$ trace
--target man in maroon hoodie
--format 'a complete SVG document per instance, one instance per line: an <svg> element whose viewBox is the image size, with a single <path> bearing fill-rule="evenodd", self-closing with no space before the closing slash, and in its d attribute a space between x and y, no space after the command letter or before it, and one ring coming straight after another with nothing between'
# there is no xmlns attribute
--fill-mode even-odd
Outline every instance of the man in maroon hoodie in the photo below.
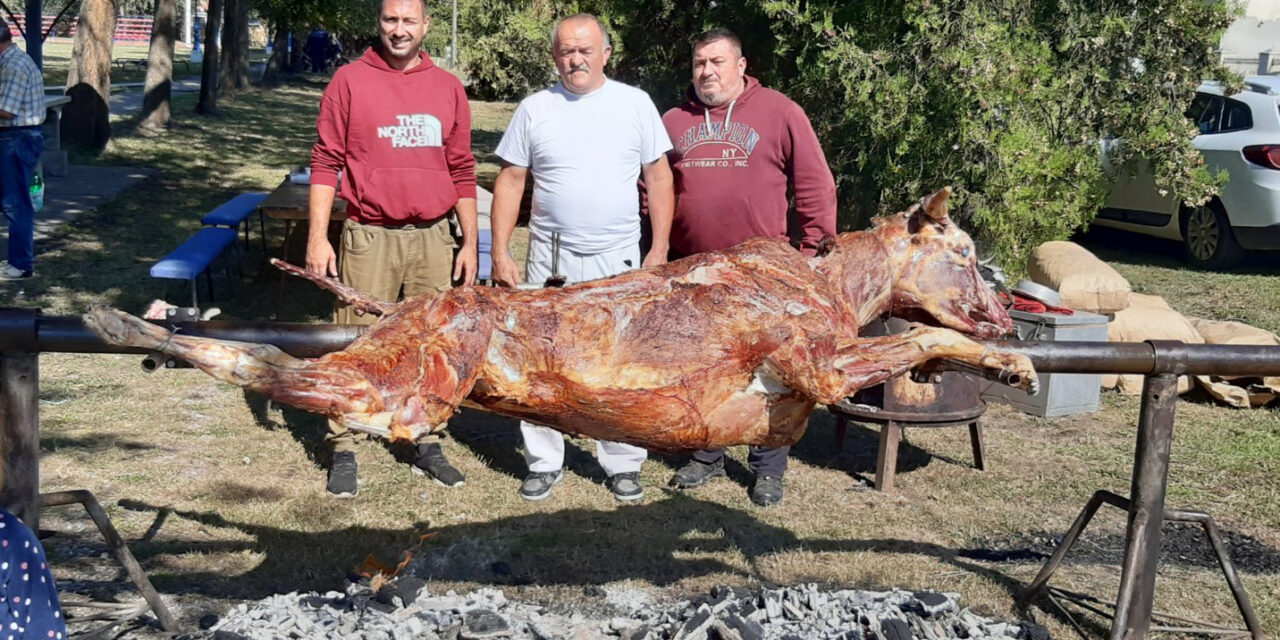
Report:
<svg viewBox="0 0 1280 640"><path fill-rule="evenodd" d="M314 273L338 276L343 283L385 301L447 290L453 281L471 284L477 271L478 224L474 159L470 149L471 115L463 87L455 76L437 67L419 48L429 24L425 0L382 0L378 10L379 42L354 63L339 68L324 93L317 122L318 138L312 153L307 266ZM336 497L353 497L359 491L352 433L331 420L329 438L335 450L326 490ZM438 441L417 443L413 467L449 487L463 484L463 476L447 461ZM327 235L335 193L347 201L347 217L342 230L342 258L340 263ZM349 324L371 324L373 317L356 315L348 305L338 305L334 321ZM463 242L456 256L447 216L456 210Z"/></svg>
<svg viewBox="0 0 1280 640"><path fill-rule="evenodd" d="M714 29L694 40L692 84L685 103L664 113L663 121L674 147L668 155L674 176L677 201L670 237L672 259L730 247L750 237L798 237L800 251L812 257L824 235L834 235L836 218L835 183L808 117L799 106L777 91L762 87L756 79L745 74L747 61L743 56L739 37L726 29ZM756 477L749 496L756 505L767 506L781 502L789 447L774 448L751 447L748 462ZM697 452L671 479L672 487L693 488L724 474L724 449Z"/></svg>

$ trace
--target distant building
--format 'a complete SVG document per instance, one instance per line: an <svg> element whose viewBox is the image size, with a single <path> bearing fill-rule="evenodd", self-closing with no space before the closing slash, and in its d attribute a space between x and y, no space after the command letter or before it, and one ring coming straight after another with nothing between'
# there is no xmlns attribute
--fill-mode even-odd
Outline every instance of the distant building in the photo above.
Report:
<svg viewBox="0 0 1280 640"><path fill-rule="evenodd" d="M1220 47L1223 63L1230 68L1245 75L1255 75L1261 73L1280 74L1280 0L1244 0L1245 14L1234 23L1224 35Z"/></svg>

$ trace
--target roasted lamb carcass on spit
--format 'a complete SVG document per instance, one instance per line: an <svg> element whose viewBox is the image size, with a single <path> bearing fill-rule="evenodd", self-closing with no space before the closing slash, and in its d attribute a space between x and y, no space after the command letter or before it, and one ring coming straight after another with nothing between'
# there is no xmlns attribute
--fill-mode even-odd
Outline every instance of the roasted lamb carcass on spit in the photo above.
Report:
<svg viewBox="0 0 1280 640"><path fill-rule="evenodd" d="M372 300L334 281L279 262L281 268L321 284L360 309L383 317L344 350L313 359L294 358L271 346L184 336L110 308L94 308L84 322L109 343L160 351L186 361L221 380L262 392L274 400L341 420L349 427L398 440L412 440L442 428L461 405L544 424L571 434L631 443L655 450L701 449L740 444L776 446L797 442L816 403L833 404L859 390L927 363L951 363L1034 391L1038 382L1028 358L984 347L958 332L981 338L1001 337L1012 329L1012 320L979 276L972 240L948 218L949 189L942 189L904 212L875 220L873 228L828 239L823 256L807 258L779 239L751 239L740 245L605 279L559 288L528 291L472 286L392 304ZM885 313L926 324L890 337L859 338L859 328Z"/></svg>

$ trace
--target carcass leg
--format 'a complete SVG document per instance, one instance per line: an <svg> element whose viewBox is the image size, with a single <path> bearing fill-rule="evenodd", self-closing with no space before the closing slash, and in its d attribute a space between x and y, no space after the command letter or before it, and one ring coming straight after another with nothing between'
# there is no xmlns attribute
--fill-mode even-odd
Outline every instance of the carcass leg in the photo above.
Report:
<svg viewBox="0 0 1280 640"><path fill-rule="evenodd" d="M770 356L767 362L790 387L808 395L822 404L832 404L842 400L860 389L877 384L931 361L940 361L949 366L977 371L987 376L1019 387L1032 393L1038 392L1038 380L1029 359L1019 354L988 348L951 329L918 326L902 333L889 336L852 340L839 346L832 357L820 359L811 358L799 347Z"/></svg>
<svg viewBox="0 0 1280 640"><path fill-rule="evenodd" d="M372 414L382 410L382 397L365 378L350 368L330 365L320 366L315 362L290 356L272 345L236 342L180 335L115 309L95 307L84 316L84 323L108 344L159 351L187 362L222 381L261 392L279 402L335 418L352 414Z"/></svg>
<svg viewBox="0 0 1280 640"><path fill-rule="evenodd" d="M396 303L384 302L346 285L334 278L316 275L310 271L272 257L270 263L285 272L310 281L320 287L333 293L343 302L354 308L357 314L371 313L380 316L387 315L397 307Z"/></svg>

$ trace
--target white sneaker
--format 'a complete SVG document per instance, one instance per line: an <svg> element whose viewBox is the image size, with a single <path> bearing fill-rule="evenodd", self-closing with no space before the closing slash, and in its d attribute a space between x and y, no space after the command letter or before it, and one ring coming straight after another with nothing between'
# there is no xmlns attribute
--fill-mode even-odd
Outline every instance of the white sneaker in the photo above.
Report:
<svg viewBox="0 0 1280 640"><path fill-rule="evenodd" d="M13 266L6 261L0 261L0 280L16 280L29 278L33 276L33 271L23 271Z"/></svg>

